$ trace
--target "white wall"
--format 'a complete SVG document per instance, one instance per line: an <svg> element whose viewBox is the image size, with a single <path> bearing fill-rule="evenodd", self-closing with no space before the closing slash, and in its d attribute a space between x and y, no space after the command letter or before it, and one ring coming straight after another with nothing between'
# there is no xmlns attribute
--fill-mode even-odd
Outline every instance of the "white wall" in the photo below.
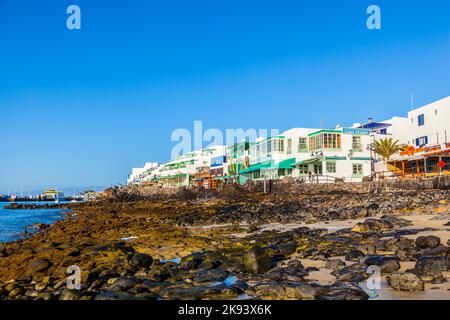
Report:
<svg viewBox="0 0 450 320"><path fill-rule="evenodd" d="M409 135L410 125L408 118L402 117L394 117L388 120L380 122L385 123L392 125L387 128L387 135L377 134L376 138L378 139L381 138L392 137L394 141L398 140L400 144L407 144L410 139Z"/></svg>
<svg viewBox="0 0 450 320"><path fill-rule="evenodd" d="M428 146L440 144L446 142L450 142L450 97L445 98L409 112L408 115L408 121L409 125L408 136L409 145L413 145L416 146L415 139L425 136L428 136ZM425 124L422 126L418 126L418 116L422 114L424 115ZM447 136L447 141L445 141L445 136Z"/></svg>

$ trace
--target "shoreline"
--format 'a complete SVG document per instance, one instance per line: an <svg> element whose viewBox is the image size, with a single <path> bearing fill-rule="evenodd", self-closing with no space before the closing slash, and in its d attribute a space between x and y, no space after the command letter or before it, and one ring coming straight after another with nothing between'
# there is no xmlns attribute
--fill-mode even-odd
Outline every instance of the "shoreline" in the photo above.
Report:
<svg viewBox="0 0 450 320"><path fill-rule="evenodd" d="M400 190L377 194L357 193L341 193L337 191L325 194L254 194L236 199L212 198L203 200L143 199L126 201L116 196L97 201L78 204L68 204L73 213L30 238L0 245L0 299L121 299L236 299L243 296L252 299L369 299L369 295L358 285L368 277L365 260L390 267L389 273L383 276L385 288L386 275L407 271L403 266L407 261L419 272L424 272L419 262L430 254L442 260L448 259L448 228L443 226L450 220L450 194L446 190L408 191ZM432 291L431 287L448 286L448 271L433 270L433 275L423 274L416 277L425 279L425 294ZM78 265L82 271L81 291L66 289L66 268L71 265ZM433 248L419 247L415 243L418 236L438 234L441 243ZM414 296L399 290L392 298ZM236 282L227 285L222 282L230 277L236 277ZM445 230L429 231L440 224ZM441 289L446 298L450 290ZM437 217L443 220L428 220ZM373 249L370 244L378 244Z"/></svg>

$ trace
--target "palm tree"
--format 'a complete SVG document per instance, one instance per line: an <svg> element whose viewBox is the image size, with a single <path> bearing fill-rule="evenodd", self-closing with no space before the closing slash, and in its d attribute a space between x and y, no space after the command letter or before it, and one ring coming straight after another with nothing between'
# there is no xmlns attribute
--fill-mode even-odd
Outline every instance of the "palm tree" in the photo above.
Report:
<svg viewBox="0 0 450 320"><path fill-rule="evenodd" d="M373 151L379 155L380 155L383 161L383 162L387 162L390 158L393 155L401 151L404 147L400 145L398 140L394 141L390 138L386 138L384 139L377 140L376 139L375 144Z"/></svg>

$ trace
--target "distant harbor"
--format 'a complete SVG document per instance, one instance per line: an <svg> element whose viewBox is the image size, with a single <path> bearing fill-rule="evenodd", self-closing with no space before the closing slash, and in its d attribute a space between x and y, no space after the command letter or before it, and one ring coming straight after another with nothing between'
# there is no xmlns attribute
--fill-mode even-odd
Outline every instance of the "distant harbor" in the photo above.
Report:
<svg viewBox="0 0 450 320"><path fill-rule="evenodd" d="M38 195L29 195L25 196L21 195L4 195L0 194L0 202L61 202L73 202L84 201L89 200L91 196L91 192L85 192L79 195L75 195L65 196L63 192L56 189L50 189L45 191Z"/></svg>

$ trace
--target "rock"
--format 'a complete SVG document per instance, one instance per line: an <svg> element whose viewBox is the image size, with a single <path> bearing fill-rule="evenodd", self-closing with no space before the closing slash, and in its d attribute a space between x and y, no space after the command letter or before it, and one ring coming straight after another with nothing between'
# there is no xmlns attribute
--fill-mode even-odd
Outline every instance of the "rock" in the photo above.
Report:
<svg viewBox="0 0 450 320"><path fill-rule="evenodd" d="M133 254L131 259L130 260L130 264L135 267L140 268L146 268L150 267L153 261L152 257L149 255L143 253L139 253L137 252Z"/></svg>
<svg viewBox="0 0 450 320"><path fill-rule="evenodd" d="M135 296L126 292L112 291L108 291L104 292L95 296L94 300L136 300Z"/></svg>
<svg viewBox="0 0 450 320"><path fill-rule="evenodd" d="M15 288L11 291L9 293L9 298L14 299L16 299L24 293L24 291L23 287L17 287Z"/></svg>
<svg viewBox="0 0 450 320"><path fill-rule="evenodd" d="M412 240L404 238L399 238L401 239L394 239L394 241L389 241L385 244L387 244L387 251L394 251L396 257L401 261L414 261L417 254L417 249L415 244Z"/></svg>
<svg viewBox="0 0 450 320"><path fill-rule="evenodd" d="M358 248L362 253L367 254L375 254L376 252L376 246L374 244L368 243L364 243L366 244L361 244Z"/></svg>
<svg viewBox="0 0 450 320"><path fill-rule="evenodd" d="M47 260L41 259L39 260L33 260L29 265L28 270L30 274L34 274L41 273L47 271L50 266L50 262Z"/></svg>
<svg viewBox="0 0 450 320"><path fill-rule="evenodd" d="M45 283L37 283L35 286L35 290L39 292L40 292L44 291L47 287L47 284Z"/></svg>
<svg viewBox="0 0 450 320"><path fill-rule="evenodd" d="M400 261L404 261L411 260L411 255L408 251L401 248L399 248L395 251L395 255Z"/></svg>
<svg viewBox="0 0 450 320"><path fill-rule="evenodd" d="M82 292L78 290L66 289L64 289L59 298L59 300L79 300L82 295Z"/></svg>
<svg viewBox="0 0 450 320"><path fill-rule="evenodd" d="M420 236L417 238L415 244L416 242L417 247L422 248L434 248L440 245L441 241L440 238L432 235L428 236Z"/></svg>
<svg viewBox="0 0 450 320"><path fill-rule="evenodd" d="M53 288L56 290L60 289L61 288L65 285L66 285L67 281L66 279L63 279L59 281L54 284Z"/></svg>
<svg viewBox="0 0 450 320"><path fill-rule="evenodd" d="M305 270L303 266L300 261L291 261L290 265L286 267L277 267L270 270L266 273L272 280L279 281L293 281L291 282L303 281L303 277L307 276L309 271Z"/></svg>
<svg viewBox="0 0 450 320"><path fill-rule="evenodd" d="M207 270L214 269L221 265L221 261L203 261L198 267L199 270Z"/></svg>
<svg viewBox="0 0 450 320"><path fill-rule="evenodd" d="M180 267L187 269L196 269L203 261L203 256L201 252L196 252L182 258L180 262Z"/></svg>
<svg viewBox="0 0 450 320"><path fill-rule="evenodd" d="M446 283L448 282L446 278L442 276L440 277L438 277L433 280L432 281L433 284L441 284Z"/></svg>
<svg viewBox="0 0 450 320"><path fill-rule="evenodd" d="M437 247L433 248L423 249L420 253L421 256L445 256L450 251L443 245L438 245Z"/></svg>
<svg viewBox="0 0 450 320"><path fill-rule="evenodd" d="M386 220L378 219L368 219L361 223L357 223L353 228L352 231L355 232L359 233L380 232L389 231L393 229L394 228L394 224Z"/></svg>
<svg viewBox="0 0 450 320"><path fill-rule="evenodd" d="M172 275L171 270L165 265L161 265L163 266L157 266L153 267L149 274L149 279L158 282L163 282L167 280L172 277Z"/></svg>
<svg viewBox="0 0 450 320"><path fill-rule="evenodd" d="M416 274L407 272L407 273L396 272L387 276L387 280L388 284L396 290L403 291L411 291L409 292L418 291L424 291L424 283L422 279L418 276Z"/></svg>
<svg viewBox="0 0 450 320"><path fill-rule="evenodd" d="M98 278L102 279L106 279L115 278L119 277L119 273L117 271L110 269L106 269L99 272Z"/></svg>
<svg viewBox="0 0 450 320"><path fill-rule="evenodd" d="M367 266L364 264L358 263L356 263L342 268L331 273L333 275L340 281L345 282L358 283L368 278L367 270Z"/></svg>
<svg viewBox="0 0 450 320"><path fill-rule="evenodd" d="M6 248L2 245L0 245L0 257L7 257L7 255Z"/></svg>
<svg viewBox="0 0 450 320"><path fill-rule="evenodd" d="M375 255L367 257L364 261L364 264L369 265L367 266L375 265L379 267L382 274L384 274L391 273L400 269L400 264L396 257L384 256Z"/></svg>
<svg viewBox="0 0 450 320"><path fill-rule="evenodd" d="M224 280L228 277L228 273L225 271L221 269L212 269L210 270L202 270L194 274L192 280L194 284L198 284L210 282L220 282Z"/></svg>
<svg viewBox="0 0 450 320"><path fill-rule="evenodd" d="M450 265L449 260L450 258L446 257L436 256L426 256L419 258L415 265L415 269L417 270L420 275L434 275L432 276L439 275L443 271L448 271Z"/></svg>
<svg viewBox="0 0 450 320"><path fill-rule="evenodd" d="M38 298L38 297L40 293L38 291L34 290L29 290L25 292L25 296L28 297L34 298Z"/></svg>
<svg viewBox="0 0 450 320"><path fill-rule="evenodd" d="M319 287L300 282L270 282L258 284L251 288L246 291L254 292L259 296L263 298L278 299L286 299L309 300L314 299L321 293L322 289Z"/></svg>
<svg viewBox="0 0 450 320"><path fill-rule="evenodd" d="M232 284L231 287L232 287L238 291L240 293L244 293L247 289L249 286L246 281L240 280L238 280Z"/></svg>
<svg viewBox="0 0 450 320"><path fill-rule="evenodd" d="M345 260L348 261L358 262L364 255L361 251L357 250L353 250L351 251L345 255Z"/></svg>
<svg viewBox="0 0 450 320"><path fill-rule="evenodd" d="M415 250L415 243L413 240L405 238L398 238L396 242L392 244L393 247L400 248L406 250Z"/></svg>
<svg viewBox="0 0 450 320"><path fill-rule="evenodd" d="M388 222L398 227L404 227L412 225L412 222L406 219L395 216L389 215L383 215L381 218L381 220Z"/></svg>
<svg viewBox="0 0 450 320"><path fill-rule="evenodd" d="M332 260L328 260L326 263L325 268L333 270L337 270L343 267L345 267L346 263L339 259L334 259Z"/></svg>
<svg viewBox="0 0 450 320"><path fill-rule="evenodd" d="M210 284L206 285L197 286L181 287L169 287L163 288L159 291L159 295L164 299L177 300L187 300L210 299L219 299L223 300L228 299L233 299L238 297L237 291L233 288L227 286L223 284Z"/></svg>
<svg viewBox="0 0 450 320"><path fill-rule="evenodd" d="M19 287L21 286L19 284L15 282L10 282L12 283L8 283L4 288L6 291L10 292Z"/></svg>
<svg viewBox="0 0 450 320"><path fill-rule="evenodd" d="M54 298L56 297L52 294L48 292L42 292L44 293L40 293L37 298L39 300L45 300L47 301L56 299Z"/></svg>
<svg viewBox="0 0 450 320"><path fill-rule="evenodd" d="M339 283L338 284L326 287L322 291L316 298L322 300L367 300L369 297L367 293L356 285Z"/></svg>
<svg viewBox="0 0 450 320"><path fill-rule="evenodd" d="M251 250L244 254L243 258L243 262L244 266L249 273L256 274L261 274L266 272L272 268L272 262L265 250L258 246L254 246Z"/></svg>
<svg viewBox="0 0 450 320"><path fill-rule="evenodd" d="M107 285L107 290L110 291L125 291L137 285L139 282L135 279L127 277L121 277L114 280L111 285Z"/></svg>

